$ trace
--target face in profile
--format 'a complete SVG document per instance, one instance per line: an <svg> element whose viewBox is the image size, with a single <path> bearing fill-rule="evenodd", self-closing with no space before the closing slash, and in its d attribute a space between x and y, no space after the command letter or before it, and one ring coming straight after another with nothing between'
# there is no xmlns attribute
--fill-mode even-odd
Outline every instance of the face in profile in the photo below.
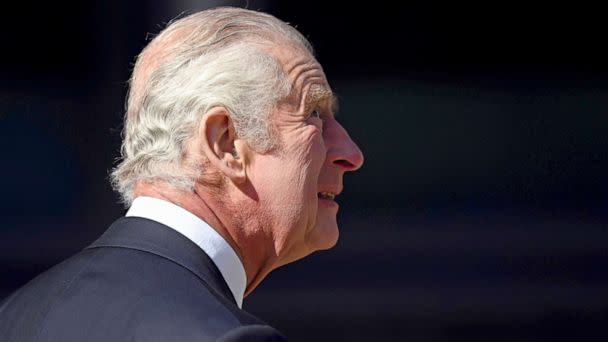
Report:
<svg viewBox="0 0 608 342"><path fill-rule="evenodd" d="M281 265L301 258L315 251L333 247L337 241L339 233L336 217L339 208L338 197L343 188L343 176L345 172L357 170L363 164L363 154L334 116L334 97L321 66L309 53L300 50L284 48L276 52L294 89L290 96L279 103L270 117L275 129L279 146L270 152L263 154L255 154L248 175L259 197L258 213L262 220L265 233L272 236L275 249Z"/></svg>

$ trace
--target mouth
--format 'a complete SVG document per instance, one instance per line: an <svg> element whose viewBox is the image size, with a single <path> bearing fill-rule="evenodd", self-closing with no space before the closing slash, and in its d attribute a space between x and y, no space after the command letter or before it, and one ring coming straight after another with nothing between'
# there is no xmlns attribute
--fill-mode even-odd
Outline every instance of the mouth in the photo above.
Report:
<svg viewBox="0 0 608 342"><path fill-rule="evenodd" d="M318 198L328 200L334 200L336 196L336 193L330 192L319 192L318 194Z"/></svg>

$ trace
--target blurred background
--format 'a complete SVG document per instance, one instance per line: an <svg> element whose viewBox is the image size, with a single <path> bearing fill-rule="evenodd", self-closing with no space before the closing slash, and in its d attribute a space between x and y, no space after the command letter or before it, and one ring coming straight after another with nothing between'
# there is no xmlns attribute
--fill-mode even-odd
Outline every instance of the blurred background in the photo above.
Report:
<svg viewBox="0 0 608 342"><path fill-rule="evenodd" d="M85 247L125 212L109 185L108 174L119 155L121 122L128 79L134 58L151 36L177 15L223 4L263 10L293 24L310 39L341 102L339 118L366 155L366 164L359 172L347 175L339 216L342 237L334 249L314 255L272 273L245 302L245 308L285 333L293 341L332 340L359 341L382 340L427 341L576 341L606 338L608 311L608 67L605 46L606 26L602 11L576 3L537 8L511 2L472 6L432 3L400 5L379 2L279 1L149 1L45 2L41 4L13 2L2 4L0 72L0 294L2 298L47 268Z"/></svg>

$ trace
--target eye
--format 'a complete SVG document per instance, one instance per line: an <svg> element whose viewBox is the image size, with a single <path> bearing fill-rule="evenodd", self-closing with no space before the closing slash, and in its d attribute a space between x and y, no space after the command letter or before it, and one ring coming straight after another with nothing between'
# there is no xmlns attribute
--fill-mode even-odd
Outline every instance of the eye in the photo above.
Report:
<svg viewBox="0 0 608 342"><path fill-rule="evenodd" d="M324 125L324 115L323 115L321 110L317 109L315 109L310 112L307 119L308 123L313 125L322 130Z"/></svg>
<svg viewBox="0 0 608 342"><path fill-rule="evenodd" d="M309 118L320 118L321 116L320 112L318 110L314 110L309 114Z"/></svg>

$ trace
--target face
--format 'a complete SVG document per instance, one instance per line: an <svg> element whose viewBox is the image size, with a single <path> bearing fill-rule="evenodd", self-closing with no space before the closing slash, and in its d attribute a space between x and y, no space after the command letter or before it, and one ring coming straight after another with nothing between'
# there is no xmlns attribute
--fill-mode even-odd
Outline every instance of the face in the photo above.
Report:
<svg viewBox="0 0 608 342"><path fill-rule="evenodd" d="M285 48L275 52L281 61L293 89L291 96L280 103L271 117L276 129L279 148L265 154L255 154L247 173L259 199L257 217L263 222L261 226L272 240L279 265L291 262L318 250L331 248L337 241L339 235L336 217L339 206L336 198L343 190L343 173L360 168L363 162L363 154L334 117L334 97L320 65L309 53Z"/></svg>

